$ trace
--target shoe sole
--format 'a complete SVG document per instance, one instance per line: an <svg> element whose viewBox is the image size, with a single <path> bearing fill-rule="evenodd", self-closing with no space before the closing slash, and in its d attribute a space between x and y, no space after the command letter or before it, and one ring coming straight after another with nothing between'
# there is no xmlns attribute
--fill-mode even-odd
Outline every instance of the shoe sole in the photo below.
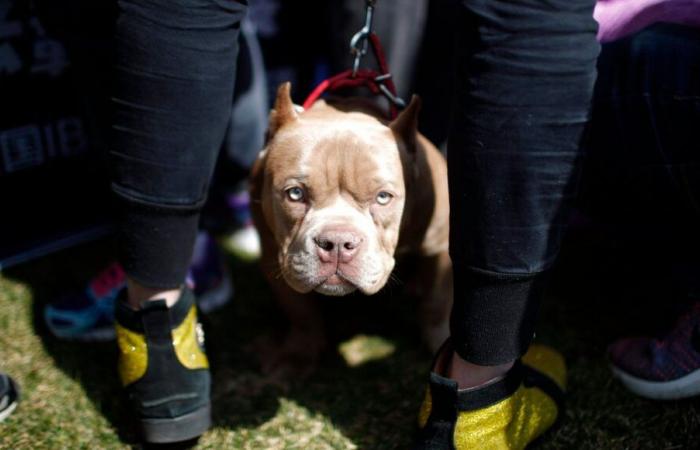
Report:
<svg viewBox="0 0 700 450"><path fill-rule="evenodd" d="M2 411L0 411L0 422L2 422L17 408L18 402L13 402L7 407Z"/></svg>
<svg viewBox="0 0 700 450"><path fill-rule="evenodd" d="M628 390L642 397L655 400L677 400L700 395L700 370L696 370L683 377L670 381L649 381L634 376L611 365L612 372Z"/></svg>
<svg viewBox="0 0 700 450"><path fill-rule="evenodd" d="M157 419L140 419L142 435L146 443L163 444L187 441L196 438L200 436L211 427L211 406L207 405L197 410L177 418Z"/></svg>

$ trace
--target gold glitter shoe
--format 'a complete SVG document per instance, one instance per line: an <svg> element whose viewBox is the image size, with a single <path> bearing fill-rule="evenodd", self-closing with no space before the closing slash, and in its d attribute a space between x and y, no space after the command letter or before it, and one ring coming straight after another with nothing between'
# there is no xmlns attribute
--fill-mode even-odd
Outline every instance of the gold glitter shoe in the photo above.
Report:
<svg viewBox="0 0 700 450"><path fill-rule="evenodd" d="M438 353L430 378L426 396L419 413L419 435L415 449L423 450L510 449L522 449L552 426L562 413L566 374L566 367L562 356L551 348L539 345L532 345L529 350L504 377L482 387L469 390L458 390L456 382L441 375L445 371L447 362L453 353L449 340Z"/></svg>
<svg viewBox="0 0 700 450"><path fill-rule="evenodd" d="M140 311L133 310L122 301L118 301L115 313L117 339L120 353L118 370L122 383L136 413L144 440L149 443L168 443L184 441L197 437L211 426L209 364L203 348L203 334L198 324L194 296L190 289L184 288L176 304L168 308L164 300L144 302Z"/></svg>

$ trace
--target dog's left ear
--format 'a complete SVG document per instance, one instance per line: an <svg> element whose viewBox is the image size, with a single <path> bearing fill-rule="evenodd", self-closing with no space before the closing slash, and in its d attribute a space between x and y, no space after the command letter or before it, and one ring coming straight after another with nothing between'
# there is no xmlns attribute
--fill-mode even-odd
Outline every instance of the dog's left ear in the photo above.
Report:
<svg viewBox="0 0 700 450"><path fill-rule="evenodd" d="M408 151L412 153L415 151L416 147L418 115L421 107L421 100L417 95L413 95L409 104L398 116L395 120L391 122L389 126L396 137L400 138L405 144Z"/></svg>

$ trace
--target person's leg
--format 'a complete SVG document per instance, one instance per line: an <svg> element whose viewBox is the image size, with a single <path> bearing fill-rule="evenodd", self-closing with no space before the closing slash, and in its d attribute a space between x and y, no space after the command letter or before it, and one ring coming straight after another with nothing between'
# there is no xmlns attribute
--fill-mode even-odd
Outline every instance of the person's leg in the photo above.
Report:
<svg viewBox="0 0 700 450"><path fill-rule="evenodd" d="M464 0L458 5L459 23L455 107L448 147L451 222L450 251L454 267L454 304L451 319L451 339L438 356L421 416L423 448L458 447L521 448L547 429L558 416L557 398L565 385L563 359L551 350L535 347L520 361L532 341L539 302L548 271L557 254L567 207L576 187L580 140L587 118L594 81L598 45L595 38L596 26L592 18L593 0Z"/></svg>
<svg viewBox="0 0 700 450"><path fill-rule="evenodd" d="M463 1L461 9L463 29L460 34L455 114L448 146L451 204L451 231L450 250L455 270L455 302L451 322L452 338L458 358L478 366L507 366L525 352L533 335L535 318L547 271L557 255L567 208L577 184L580 141L588 113L595 75L595 63L598 51L592 14L593 0L521 1Z"/></svg>
<svg viewBox="0 0 700 450"><path fill-rule="evenodd" d="M117 303L116 316L117 338L120 350L119 374L133 405L145 439L150 442L174 442L195 437L208 428L210 421L208 362L203 350L192 292L182 287L191 257L199 220L199 212L205 200L213 168L227 128L231 110L240 24L246 10L246 2L230 0L120 0L115 42L116 51L113 132L110 149L114 170L112 187L120 202L119 242L120 260L127 274L128 298Z"/></svg>
<svg viewBox="0 0 700 450"><path fill-rule="evenodd" d="M239 53L234 102L230 125L223 147L223 155L220 157L212 188L213 197L209 203L211 214L204 213L205 221L215 230L221 230L225 235L222 241L223 246L238 258L251 261L260 257L260 239L252 221L248 188L248 175L264 144L265 132L267 127L269 108L266 71L262 51L254 23L248 19L243 22L241 29L241 49Z"/></svg>
<svg viewBox="0 0 700 450"><path fill-rule="evenodd" d="M121 259L129 278L129 300L132 307L138 308L141 301L153 298L165 298L170 306L175 300L189 263L197 228L200 210L205 200L210 178L228 123L232 103L239 28L246 8L243 2L231 0L191 0L138 2L121 1L116 34L116 78L114 100L113 137L111 147L114 171L113 188L124 208L119 226Z"/></svg>
<svg viewBox="0 0 700 450"><path fill-rule="evenodd" d="M655 336L622 338L611 344L608 354L613 372L628 389L643 397L663 400L685 398L700 394L700 298L698 294L700 266L700 237L697 232L700 226L700 139L697 126L700 121L700 85L697 81L700 77L700 28L659 23L625 39L604 44L598 66L600 76L597 82L591 126L590 153L595 155L594 176L589 178L590 202L596 205L606 202L605 218L618 226L624 239L616 238L628 255L624 257L621 270L634 276L663 277L660 273L673 272L673 285L668 285L668 278L662 282L664 295L651 304L639 306L635 297L634 307L652 314L658 324L664 323L671 312L679 309L679 297L689 302L688 309L667 333Z"/></svg>
<svg viewBox="0 0 700 450"><path fill-rule="evenodd" d="M589 134L586 172L592 175L585 178L583 185L583 205L587 213L624 227L621 233L631 241L641 239L649 240L650 232L654 246L676 251L679 246L677 239L696 234L696 222L700 217L700 178L697 171L700 166L700 136L697 131L700 110L697 104L700 88L697 61L700 56L700 28L659 23L629 37L603 45L598 64L599 77L596 86Z"/></svg>

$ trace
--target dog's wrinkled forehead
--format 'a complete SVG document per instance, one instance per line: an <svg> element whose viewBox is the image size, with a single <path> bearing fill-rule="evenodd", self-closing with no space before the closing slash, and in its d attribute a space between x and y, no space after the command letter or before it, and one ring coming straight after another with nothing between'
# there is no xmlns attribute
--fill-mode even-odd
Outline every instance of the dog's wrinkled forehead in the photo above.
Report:
<svg viewBox="0 0 700 450"><path fill-rule="evenodd" d="M280 188L292 181L300 182L308 186L317 202L329 197L339 191L351 193L359 201L376 194L376 190L388 185L397 185L401 183L400 158L396 142L388 128L378 122L357 120L347 120L334 122L306 119L302 116L295 126L280 130L275 136L269 147L268 164L274 169L269 172L274 174L273 185Z"/></svg>

